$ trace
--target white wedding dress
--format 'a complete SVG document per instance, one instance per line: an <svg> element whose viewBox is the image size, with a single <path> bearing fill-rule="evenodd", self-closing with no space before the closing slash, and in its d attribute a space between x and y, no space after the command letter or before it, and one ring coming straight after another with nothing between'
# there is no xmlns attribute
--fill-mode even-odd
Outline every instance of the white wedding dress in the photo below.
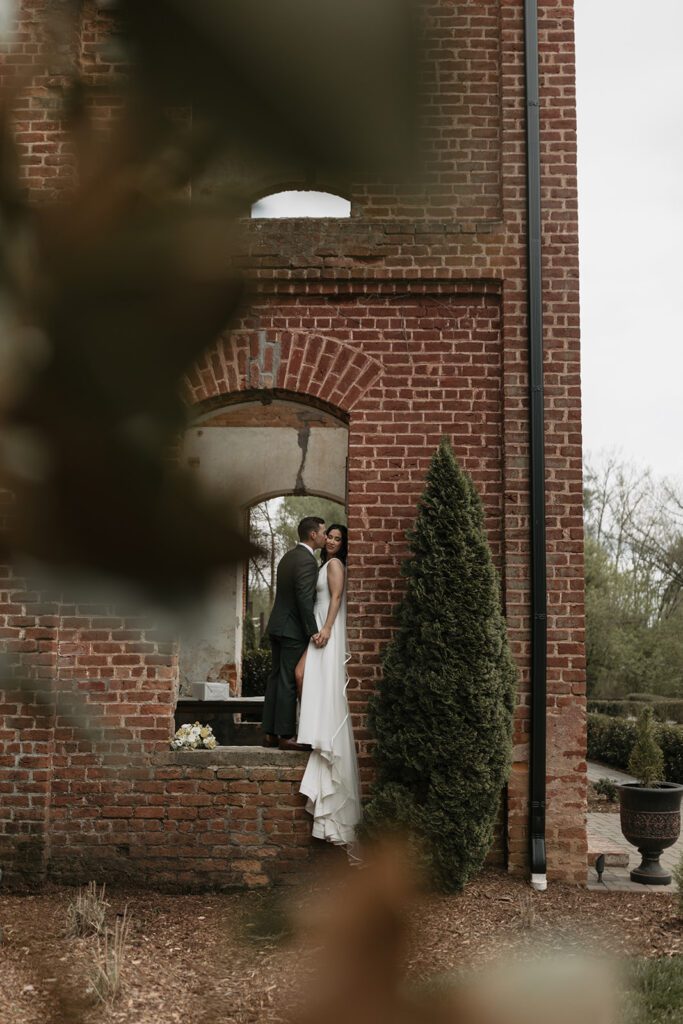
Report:
<svg viewBox="0 0 683 1024"><path fill-rule="evenodd" d="M347 679L346 594L344 590L340 608L333 624L329 641L323 649L309 644L305 667L297 741L313 746L299 791L307 797L306 808L313 818L312 836L346 846L350 857L355 860L355 830L361 815L357 757L346 696ZM329 561L321 567L318 575L314 613L319 629L323 626L327 616L330 600L327 576Z"/></svg>

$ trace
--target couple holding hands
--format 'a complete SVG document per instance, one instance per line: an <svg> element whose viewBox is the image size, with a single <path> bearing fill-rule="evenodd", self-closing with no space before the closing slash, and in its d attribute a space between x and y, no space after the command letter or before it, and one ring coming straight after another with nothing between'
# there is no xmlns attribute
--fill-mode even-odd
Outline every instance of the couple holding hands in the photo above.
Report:
<svg viewBox="0 0 683 1024"><path fill-rule="evenodd" d="M335 523L325 529L324 519L311 515L298 523L299 544L282 558L277 569L276 598L267 627L272 653L272 669L266 689L263 714L264 746L311 751L299 791L307 797L306 808L313 817L313 836L346 847L350 853L355 841L355 829L360 819L360 796L356 753L346 695L347 677L346 590L347 527ZM297 730L297 695L300 703ZM320 563L315 552L322 550Z"/></svg>

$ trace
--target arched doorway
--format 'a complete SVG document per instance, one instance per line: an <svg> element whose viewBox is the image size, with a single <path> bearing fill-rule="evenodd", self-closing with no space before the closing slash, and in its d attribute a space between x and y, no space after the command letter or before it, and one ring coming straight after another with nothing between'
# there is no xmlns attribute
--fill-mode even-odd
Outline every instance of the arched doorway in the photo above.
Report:
<svg viewBox="0 0 683 1024"><path fill-rule="evenodd" d="M249 533L250 540L258 549L251 557L246 568L244 590L247 619L253 627L254 641L260 642L274 601L276 567L281 557L298 542L297 525L304 517L313 515L320 516L328 524L347 524L347 515L345 506L339 502L317 495L289 495L275 496L248 509ZM245 638L244 647L248 646Z"/></svg>
<svg viewBox="0 0 683 1024"><path fill-rule="evenodd" d="M199 415L186 432L180 460L195 472L209 490L229 496L246 529L249 509L274 497L313 495L346 505L348 430L345 422L334 411L293 396L260 393L252 399L242 397ZM232 696L240 693L242 647L245 609L245 565L218 577L209 601L192 622L181 642L179 659L180 695L197 696L203 683L228 682Z"/></svg>

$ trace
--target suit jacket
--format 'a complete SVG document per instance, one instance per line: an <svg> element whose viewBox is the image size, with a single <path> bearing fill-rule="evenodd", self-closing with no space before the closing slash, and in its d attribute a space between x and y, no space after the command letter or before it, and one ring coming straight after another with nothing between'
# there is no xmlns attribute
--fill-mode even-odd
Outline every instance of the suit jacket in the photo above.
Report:
<svg viewBox="0 0 683 1024"><path fill-rule="evenodd" d="M306 642L319 630L313 613L316 585L319 567L316 559L307 548L298 545L283 556L277 567L276 597L267 628L268 635L285 637Z"/></svg>

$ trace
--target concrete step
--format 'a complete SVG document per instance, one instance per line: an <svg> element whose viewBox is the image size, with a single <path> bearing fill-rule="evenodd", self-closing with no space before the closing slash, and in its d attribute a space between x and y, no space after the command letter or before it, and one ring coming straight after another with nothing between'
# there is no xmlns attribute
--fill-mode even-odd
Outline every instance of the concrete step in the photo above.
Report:
<svg viewBox="0 0 683 1024"><path fill-rule="evenodd" d="M609 841L600 842L594 839L589 843L587 862L589 867L594 867L597 857L604 853L606 867L627 867L629 863L629 849Z"/></svg>

